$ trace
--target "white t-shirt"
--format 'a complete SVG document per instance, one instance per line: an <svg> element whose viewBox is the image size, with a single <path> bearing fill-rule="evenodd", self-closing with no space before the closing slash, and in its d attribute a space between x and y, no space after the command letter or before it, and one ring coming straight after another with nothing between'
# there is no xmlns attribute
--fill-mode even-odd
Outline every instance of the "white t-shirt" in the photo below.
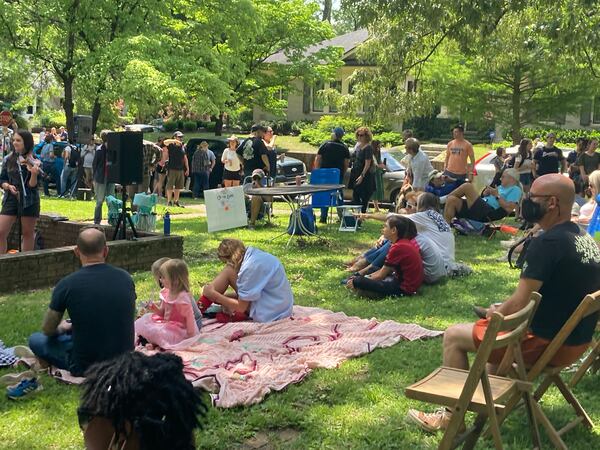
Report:
<svg viewBox="0 0 600 450"><path fill-rule="evenodd" d="M441 214L432 210L428 210L411 214L405 216L415 223L419 235L425 236L438 248L447 266L450 267L454 264L455 258L455 239L450 227Z"/></svg>
<svg viewBox="0 0 600 450"><path fill-rule="evenodd" d="M430 240L426 233L418 233L415 239L418 243L423 264L424 274L424 281L428 284L432 284L437 282L448 274L448 268L439 247Z"/></svg>
<svg viewBox="0 0 600 450"><path fill-rule="evenodd" d="M223 152L221 160L224 165L224 169L233 172L239 172L241 168L241 164L240 163L239 158L235 150L225 149ZM227 161L231 161L228 165Z"/></svg>
<svg viewBox="0 0 600 450"><path fill-rule="evenodd" d="M414 189L424 190L428 184L429 180L429 174L433 169L428 157L424 152L420 150L416 155L410 157L410 161L409 164L413 174L413 181L412 185Z"/></svg>

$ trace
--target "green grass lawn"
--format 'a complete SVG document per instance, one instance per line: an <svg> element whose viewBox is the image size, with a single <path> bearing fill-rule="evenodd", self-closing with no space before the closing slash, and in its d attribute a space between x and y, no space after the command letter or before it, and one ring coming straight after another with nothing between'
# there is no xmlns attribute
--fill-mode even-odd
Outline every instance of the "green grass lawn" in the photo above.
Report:
<svg viewBox="0 0 600 450"><path fill-rule="evenodd" d="M268 438L272 449L434 449L440 437L426 435L404 422L408 407L430 407L405 398L403 392L406 386L422 378L439 365L441 360L441 338L422 342L401 343L346 362L334 370L317 369L302 382L277 393L270 394L259 405L224 410L211 408L204 430L197 433L197 446L203 449L247 448L250 438ZM443 329L452 324L475 320L470 307L475 303L485 305L504 299L515 287L519 273L496 261L502 253L499 243L500 236L490 241L479 238L457 237L457 258L471 264L475 271L470 277L452 280L436 286L425 286L417 297L371 301L358 298L339 284L345 276L341 263L366 248L378 236L380 224L368 223L360 233L338 233L334 227L322 231L322 240L300 247L295 242L286 250L286 238L274 239L281 231L288 218L282 214L276 218L279 227L259 228L254 231L242 229L208 235L205 219L172 219L172 231L184 236L184 256L190 267L194 294L217 273L221 266L215 255L216 244L224 237L234 237L273 253L281 259L291 281L297 304L321 307L365 318L392 319L400 322L415 323L433 329ZM21 449L80 449L84 444L75 418L80 388L61 384L43 375L43 391L20 402L12 402L0 395L0 448ZM52 290L46 290L0 296L0 337L7 345L24 344L29 334L38 330ZM502 428L505 448L512 449L531 448L525 411L521 410L509 418ZM594 421L600 422L600 392L597 387L598 376L586 376L574 391ZM579 427L563 436L570 449L600 449L600 436L597 428L592 431ZM570 411L552 390L543 405L550 419L559 424L564 423ZM133 273L140 302L146 299L154 288L149 271ZM84 216L88 213L80 202L56 202L55 207L63 213ZM491 441L483 441L477 448L493 448ZM544 435L546 448L551 445Z"/></svg>

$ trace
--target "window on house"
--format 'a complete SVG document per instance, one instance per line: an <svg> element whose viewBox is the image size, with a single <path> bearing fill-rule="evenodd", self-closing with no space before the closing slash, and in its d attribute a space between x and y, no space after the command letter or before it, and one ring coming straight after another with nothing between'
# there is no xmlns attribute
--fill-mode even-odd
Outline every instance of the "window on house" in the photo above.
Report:
<svg viewBox="0 0 600 450"><path fill-rule="evenodd" d="M324 89L324 81L318 81L314 83L312 90L312 112L324 112L324 103L322 99L318 94L318 92Z"/></svg>
<svg viewBox="0 0 600 450"><path fill-rule="evenodd" d="M26 114L30 115L33 114L33 105L28 105L30 106L27 106Z"/></svg>
<svg viewBox="0 0 600 450"><path fill-rule="evenodd" d="M338 80L330 82L330 89L336 90L340 95L342 91L342 82L341 80ZM335 104L330 104L329 107L329 111L330 113L334 113L338 112L337 105Z"/></svg>
<svg viewBox="0 0 600 450"><path fill-rule="evenodd" d="M409 92L416 92L417 90L417 80L408 80L407 83L406 91Z"/></svg>
<svg viewBox="0 0 600 450"><path fill-rule="evenodd" d="M600 124L600 96L598 96L594 98L593 107L593 116L592 114L594 124Z"/></svg>

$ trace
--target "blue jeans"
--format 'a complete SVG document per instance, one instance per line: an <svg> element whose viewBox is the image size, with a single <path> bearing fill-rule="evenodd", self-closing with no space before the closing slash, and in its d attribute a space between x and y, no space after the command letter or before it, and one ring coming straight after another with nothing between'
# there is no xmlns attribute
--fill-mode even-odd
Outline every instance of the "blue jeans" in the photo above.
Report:
<svg viewBox="0 0 600 450"><path fill-rule="evenodd" d="M29 337L29 346L33 353L39 358L58 368L68 370L70 365L70 356L73 346L72 336L66 334L49 337L40 332L36 332Z"/></svg>
<svg viewBox="0 0 600 450"><path fill-rule="evenodd" d="M61 185L62 189L60 195L70 194L73 186L77 181L78 167L73 168L65 165L62 172L61 179Z"/></svg>
<svg viewBox="0 0 600 450"><path fill-rule="evenodd" d="M55 182L58 196L61 192L61 184L60 175L58 172L54 161L45 161L42 165L43 170L47 176L43 178L43 184L44 194L49 197L49 184L50 178Z"/></svg>
<svg viewBox="0 0 600 450"><path fill-rule="evenodd" d="M386 258L391 245L390 241L386 240L382 246L378 248L374 247L363 254L363 256L367 261L371 265L378 268L384 267L383 266Z"/></svg>
<svg viewBox="0 0 600 450"><path fill-rule="evenodd" d="M209 180L210 172L207 171L203 172L197 172L193 173L194 180L193 189L193 196L196 198L200 197L201 194L204 195L204 190L209 190Z"/></svg>

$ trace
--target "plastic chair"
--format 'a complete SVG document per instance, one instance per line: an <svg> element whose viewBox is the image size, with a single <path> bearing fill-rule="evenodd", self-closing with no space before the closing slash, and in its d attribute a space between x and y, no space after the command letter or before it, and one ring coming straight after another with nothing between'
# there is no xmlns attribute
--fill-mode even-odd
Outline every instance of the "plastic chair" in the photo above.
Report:
<svg viewBox="0 0 600 450"><path fill-rule="evenodd" d="M154 231L156 223L156 205L158 202L158 198L157 194L136 193L133 200L133 205L137 206L137 210L132 217L132 221L138 230L145 231Z"/></svg>
<svg viewBox="0 0 600 450"><path fill-rule="evenodd" d="M320 169L314 169L310 175L310 184L316 185L329 184L339 184L340 176L340 171L336 168L324 168ZM311 204L312 208L329 208L338 206L339 202L339 190L334 190L332 191L321 192L312 194L311 199Z"/></svg>

